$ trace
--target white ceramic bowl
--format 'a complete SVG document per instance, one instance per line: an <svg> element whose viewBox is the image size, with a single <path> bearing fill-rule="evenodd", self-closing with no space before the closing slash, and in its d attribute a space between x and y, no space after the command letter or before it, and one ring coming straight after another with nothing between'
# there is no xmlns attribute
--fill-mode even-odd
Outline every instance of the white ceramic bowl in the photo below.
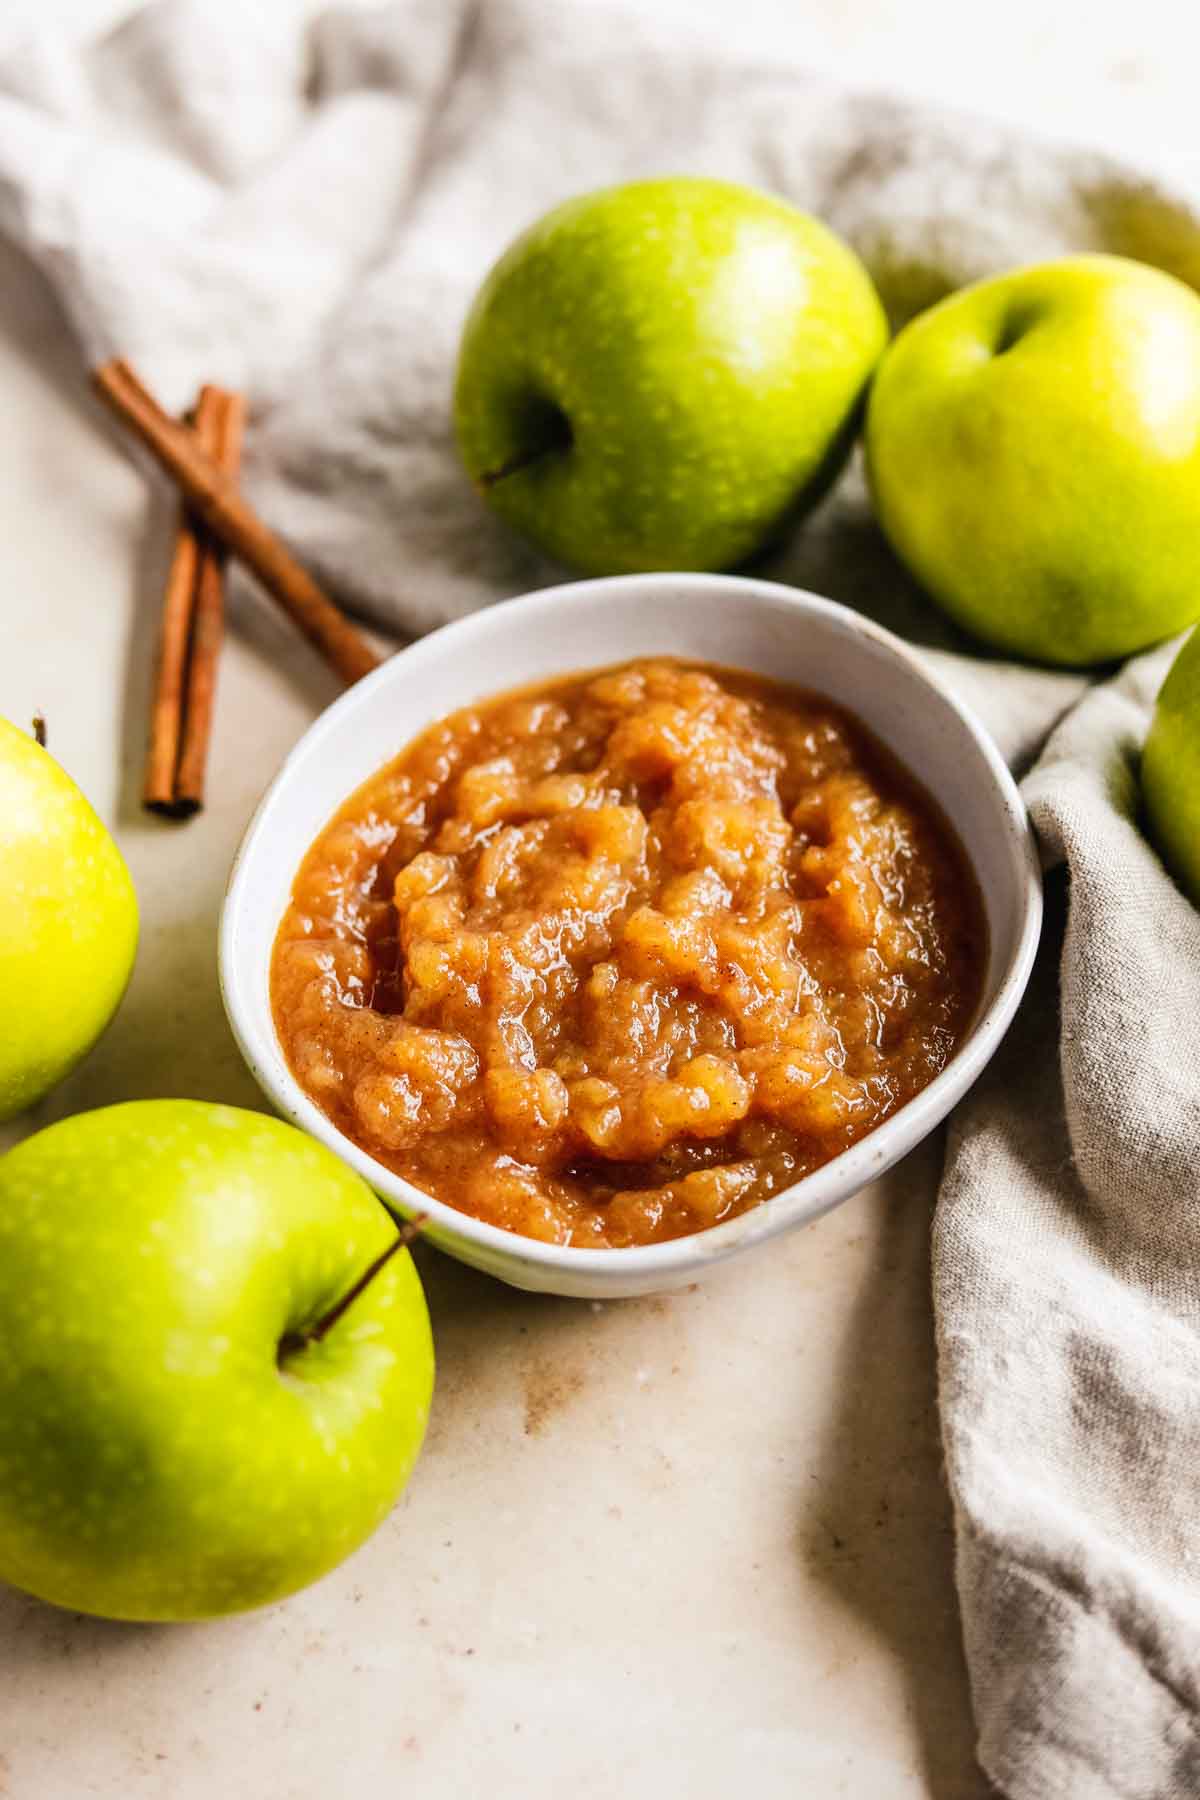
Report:
<svg viewBox="0 0 1200 1800"><path fill-rule="evenodd" d="M313 724L284 763L250 825L231 875L220 928L220 968L225 1007L241 1050L265 1093L283 1115L334 1149L400 1214L428 1213L427 1236L443 1250L518 1287L602 1300L662 1290L694 1280L710 1265L790 1230L846 1199L908 1152L937 1125L978 1076L1002 1039L1028 979L1041 924L1041 882L1027 817L1013 781L983 728L902 641L848 609L793 588L736 577L662 574L572 583L491 607L416 642L348 691ZM663 653L735 667L803 686L842 702L890 748L938 800L966 848L984 897L990 942L982 999L969 1034L948 1066L919 1095L849 1151L747 1213L708 1231L653 1246L616 1250L573 1250L529 1240L477 1221L417 1190L345 1138L307 1096L289 1070L273 1027L268 985L272 946L298 864L320 830L350 794L428 723L476 699L555 675Z"/></svg>

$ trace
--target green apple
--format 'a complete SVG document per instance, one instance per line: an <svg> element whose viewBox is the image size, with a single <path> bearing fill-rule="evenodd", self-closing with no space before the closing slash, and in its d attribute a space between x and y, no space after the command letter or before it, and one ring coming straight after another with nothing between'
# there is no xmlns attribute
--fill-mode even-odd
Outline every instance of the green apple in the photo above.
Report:
<svg viewBox="0 0 1200 1800"><path fill-rule="evenodd" d="M430 1327L419 1278L405 1250L389 1258L339 1315L338 1306L397 1237L396 1226L362 1180L329 1151L293 1128L257 1113L201 1102L158 1100L118 1105L69 1118L29 1138L0 1161L0 1577L62 1607L124 1619L182 1621L275 1601L331 1569L381 1523L410 1473L424 1433L434 1374Z"/></svg>
<svg viewBox="0 0 1200 1800"><path fill-rule="evenodd" d="M721 569L747 559L825 489L852 443L865 385L888 337L883 308L860 261L825 225L767 194L722 181L681 177L637 182L578 197L552 211L518 238L489 273L465 325L456 380L455 415L461 458L494 509L554 558L591 574L668 568Z"/></svg>
<svg viewBox="0 0 1200 1800"><path fill-rule="evenodd" d="M1200 908L1200 632L1193 632L1176 656L1160 692L1141 760L1141 784L1147 825L1160 853L1196 906Z"/></svg>
<svg viewBox="0 0 1200 1800"><path fill-rule="evenodd" d="M1200 612L1200 298L1175 278L1134 261L1097 254L1020 270L961 290L915 319L899 334L879 365L870 396L866 433L867 466L880 523L900 558L944 610L976 637L1007 652L1053 664L1088 665L1122 656L1177 632Z"/></svg>
<svg viewBox="0 0 1200 1800"><path fill-rule="evenodd" d="M33 737L0 718L0 1119L8 1118L41 1098L91 1047L115 1011L128 981L136 948L138 924L136 898L128 870L112 838L72 779Z"/></svg>

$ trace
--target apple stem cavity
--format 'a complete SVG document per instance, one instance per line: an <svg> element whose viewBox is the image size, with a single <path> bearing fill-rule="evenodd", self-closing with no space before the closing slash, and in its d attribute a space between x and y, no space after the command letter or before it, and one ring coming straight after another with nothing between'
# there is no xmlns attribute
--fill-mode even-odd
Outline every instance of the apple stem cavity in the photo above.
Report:
<svg viewBox="0 0 1200 1800"><path fill-rule="evenodd" d="M539 409L537 420L540 440L518 450L493 469L485 471L478 477L479 485L486 490L552 455L566 453L573 446L573 435L567 416L557 407Z"/></svg>
<svg viewBox="0 0 1200 1800"><path fill-rule="evenodd" d="M278 1363L282 1366L311 1345L320 1342L373 1281L397 1252L414 1242L420 1235L428 1215L422 1212L404 1223L393 1240L324 1315L301 1330L285 1333L278 1346Z"/></svg>
<svg viewBox="0 0 1200 1800"><path fill-rule="evenodd" d="M34 714L32 722L32 734L39 747L45 749L47 745L47 734L46 721L44 716L40 711Z"/></svg>

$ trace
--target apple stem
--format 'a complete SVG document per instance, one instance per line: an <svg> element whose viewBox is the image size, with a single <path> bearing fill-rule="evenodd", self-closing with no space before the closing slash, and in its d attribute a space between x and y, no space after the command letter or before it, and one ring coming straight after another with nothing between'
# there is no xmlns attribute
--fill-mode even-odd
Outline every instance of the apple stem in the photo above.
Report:
<svg viewBox="0 0 1200 1800"><path fill-rule="evenodd" d="M486 471L479 476L480 485L486 489L491 488L512 475L528 468L548 455L557 452L561 446L553 445L523 450L516 453L494 469Z"/></svg>
<svg viewBox="0 0 1200 1800"><path fill-rule="evenodd" d="M32 730L35 741L42 749L46 748L47 738L46 719L40 711L34 714L32 722Z"/></svg>
<svg viewBox="0 0 1200 1800"><path fill-rule="evenodd" d="M316 1322L299 1331L287 1333L281 1341L278 1352L280 1363L313 1343L320 1342L398 1251L412 1243L420 1234L428 1216L422 1212L404 1223L393 1240L369 1266L345 1294Z"/></svg>
<svg viewBox="0 0 1200 1800"><path fill-rule="evenodd" d="M549 455L569 451L573 443L573 434L567 415L556 406L550 405L540 409L536 420L528 420L526 428L541 441L515 452L495 468L484 472L478 478L480 486L486 490L512 475L532 466Z"/></svg>

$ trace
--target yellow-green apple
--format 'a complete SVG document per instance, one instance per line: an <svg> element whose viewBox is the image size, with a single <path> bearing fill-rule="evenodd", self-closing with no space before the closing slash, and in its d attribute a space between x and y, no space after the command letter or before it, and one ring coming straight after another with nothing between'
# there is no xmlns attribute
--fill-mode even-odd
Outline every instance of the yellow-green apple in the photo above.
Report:
<svg viewBox="0 0 1200 1800"><path fill-rule="evenodd" d="M325 1573L362 1542L387 1514L414 1464L425 1428L434 1374L430 1327L419 1278L405 1249L386 1258L398 1229L363 1181L329 1151L290 1126L256 1113L200 1102L153 1099L75 1115L27 1139L0 1161L0 1577L62 1607L124 1619L177 1620L217 1615L274 1601Z"/></svg>
<svg viewBox="0 0 1200 1800"><path fill-rule="evenodd" d="M1141 782L1146 820L1154 842L1194 904L1200 907L1200 632L1193 632L1179 651L1161 689L1142 755Z"/></svg>
<svg viewBox="0 0 1200 1800"><path fill-rule="evenodd" d="M8 1118L41 1098L91 1047L115 1011L127 983L135 955L138 926L136 899L130 875L117 846L75 783L33 736L0 718L0 1119Z"/></svg>
<svg viewBox="0 0 1200 1800"><path fill-rule="evenodd" d="M1059 665L1089 665L1119 657L1169 636L1200 616L1200 298L1178 280L1146 265L1117 257L1088 255L1015 271L962 290L919 316L901 331L882 360L871 390L865 434L868 470L880 523L899 556L935 600L969 632L1006 652Z"/></svg>
<svg viewBox="0 0 1200 1800"><path fill-rule="evenodd" d="M820 494L842 464L855 432L864 387L887 339L885 315L868 275L852 251L819 221L764 193L719 180L677 177L631 183L578 197L546 215L515 241L487 276L464 329L456 381L455 418L462 459L494 509L554 558L592 574L667 568L720 569L747 559Z"/></svg>

